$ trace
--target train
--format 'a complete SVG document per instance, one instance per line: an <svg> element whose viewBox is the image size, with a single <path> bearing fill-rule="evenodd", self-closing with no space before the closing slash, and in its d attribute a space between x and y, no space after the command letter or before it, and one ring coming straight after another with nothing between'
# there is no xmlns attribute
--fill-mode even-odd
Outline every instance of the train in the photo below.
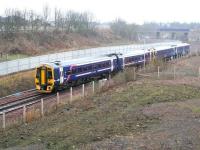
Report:
<svg viewBox="0 0 200 150"><path fill-rule="evenodd" d="M190 51L190 44L186 43L176 43L178 44L171 45L157 46L143 49L135 50L125 53L113 53L100 56L81 58L73 60L63 61L56 61L48 63L44 63L40 65L36 68L35 80L35 84L36 90L42 93L50 93L67 88L75 86L95 80L105 78L109 78L110 75L115 74L122 71L126 68L132 66L138 67L148 63L156 59L163 59L167 60L176 59L177 57L186 56Z"/></svg>

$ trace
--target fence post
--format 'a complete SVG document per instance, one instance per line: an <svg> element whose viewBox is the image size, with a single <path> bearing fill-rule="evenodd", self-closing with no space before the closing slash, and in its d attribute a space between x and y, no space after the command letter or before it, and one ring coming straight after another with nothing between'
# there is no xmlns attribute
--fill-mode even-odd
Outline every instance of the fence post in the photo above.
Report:
<svg viewBox="0 0 200 150"><path fill-rule="evenodd" d="M59 105L60 101L60 96L58 91L57 93L57 105Z"/></svg>
<svg viewBox="0 0 200 150"><path fill-rule="evenodd" d="M70 88L70 102L72 102L73 98L73 90L71 86Z"/></svg>
<svg viewBox="0 0 200 150"><path fill-rule="evenodd" d="M26 123L26 105L24 105L23 108L23 122Z"/></svg>
<svg viewBox="0 0 200 150"><path fill-rule="evenodd" d="M3 129L5 129L6 125L6 120L5 115L6 113L4 111L2 116L3 118L3 127L2 125Z"/></svg>
<svg viewBox="0 0 200 150"><path fill-rule="evenodd" d="M99 81L99 89L101 89L102 85L102 83L100 79Z"/></svg>
<svg viewBox="0 0 200 150"><path fill-rule="evenodd" d="M44 108L43 97L41 100L41 115L43 118L44 114Z"/></svg>
<svg viewBox="0 0 200 150"><path fill-rule="evenodd" d="M96 82L92 81L92 91L93 95L95 91L95 83Z"/></svg>
<svg viewBox="0 0 200 150"><path fill-rule="evenodd" d="M173 70L174 74L174 81L176 78L176 67L174 65L174 72Z"/></svg>
<svg viewBox="0 0 200 150"><path fill-rule="evenodd" d="M112 79L111 78L111 75L109 74L108 80Z"/></svg>
<svg viewBox="0 0 200 150"><path fill-rule="evenodd" d="M86 85L82 84L82 97L86 96L85 95L85 86Z"/></svg>
<svg viewBox="0 0 200 150"><path fill-rule="evenodd" d="M160 76L160 66L158 66L158 79Z"/></svg>
<svg viewBox="0 0 200 150"><path fill-rule="evenodd" d="M134 76L134 80L136 80L136 71L135 66L133 69L134 73L133 71Z"/></svg>

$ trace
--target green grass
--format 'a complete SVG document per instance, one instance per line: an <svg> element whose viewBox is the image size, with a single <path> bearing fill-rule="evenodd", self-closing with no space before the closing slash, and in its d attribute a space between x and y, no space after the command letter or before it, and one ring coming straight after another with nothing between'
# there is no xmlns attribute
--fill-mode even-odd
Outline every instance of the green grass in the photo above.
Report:
<svg viewBox="0 0 200 150"><path fill-rule="evenodd" d="M13 54L9 55L3 55L2 59L0 56L0 62L13 60L20 59L28 57L27 55L23 54Z"/></svg>
<svg viewBox="0 0 200 150"><path fill-rule="evenodd" d="M57 111L42 119L33 122L27 125L23 125L18 127L9 129L6 132L0 131L0 147L4 148L16 146L21 147L34 144L44 145L48 149L71 149L86 145L93 142L102 140L117 135L126 135L130 133L134 134L146 130L151 125L159 122L158 118L153 118L143 115L141 108L150 104L162 102L177 101L196 98L200 98L199 88L185 85L169 86L171 85L158 85L144 80L136 84L121 84L120 86L109 89L103 93L99 93L92 97L88 97L83 100L79 100L72 103L61 108Z"/></svg>

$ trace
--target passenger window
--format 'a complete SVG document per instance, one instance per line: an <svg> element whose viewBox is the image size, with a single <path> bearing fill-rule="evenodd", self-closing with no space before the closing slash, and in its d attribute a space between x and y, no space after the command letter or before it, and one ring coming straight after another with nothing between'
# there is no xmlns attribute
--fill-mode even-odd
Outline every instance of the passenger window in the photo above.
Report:
<svg viewBox="0 0 200 150"><path fill-rule="evenodd" d="M76 68L72 68L72 71L69 71L69 74L73 73L71 74L76 74L77 70L76 72Z"/></svg>
<svg viewBox="0 0 200 150"><path fill-rule="evenodd" d="M81 73L82 72L82 68L78 68L78 73Z"/></svg>

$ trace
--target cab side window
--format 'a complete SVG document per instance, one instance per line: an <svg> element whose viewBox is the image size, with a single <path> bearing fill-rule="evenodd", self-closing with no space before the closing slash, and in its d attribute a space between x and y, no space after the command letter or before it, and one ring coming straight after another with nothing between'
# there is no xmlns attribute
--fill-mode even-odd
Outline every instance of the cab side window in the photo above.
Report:
<svg viewBox="0 0 200 150"><path fill-rule="evenodd" d="M53 78L52 75L52 71L48 70L47 73L48 79L52 79Z"/></svg>
<svg viewBox="0 0 200 150"><path fill-rule="evenodd" d="M36 76L36 78L40 78L40 69L37 69Z"/></svg>

